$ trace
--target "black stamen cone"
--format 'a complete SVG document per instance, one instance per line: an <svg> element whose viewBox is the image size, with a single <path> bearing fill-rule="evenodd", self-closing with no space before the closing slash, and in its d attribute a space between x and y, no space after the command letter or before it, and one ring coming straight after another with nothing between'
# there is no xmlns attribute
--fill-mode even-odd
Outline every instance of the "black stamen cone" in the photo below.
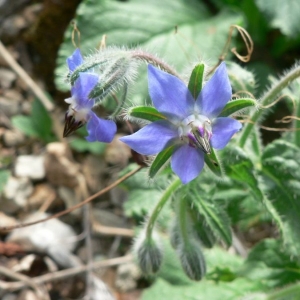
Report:
<svg viewBox="0 0 300 300"><path fill-rule="evenodd" d="M84 125L85 124L81 121L76 121L73 115L68 116L68 111L65 115L65 124L64 128L63 135L64 138L68 136Z"/></svg>

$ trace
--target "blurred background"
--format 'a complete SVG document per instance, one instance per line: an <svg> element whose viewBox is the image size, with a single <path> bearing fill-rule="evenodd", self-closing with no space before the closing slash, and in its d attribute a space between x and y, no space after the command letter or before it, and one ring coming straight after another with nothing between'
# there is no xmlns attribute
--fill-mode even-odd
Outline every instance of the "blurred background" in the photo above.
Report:
<svg viewBox="0 0 300 300"><path fill-rule="evenodd" d="M38 220L74 205L115 181L120 175L135 168L129 148L116 139L129 132L126 125L119 121L117 137L111 144L87 143L84 138L86 132L84 128L68 139L62 140L64 117L67 105L63 100L69 97L70 93L63 77L67 70L65 59L73 53L72 34L74 17L80 34L79 44L83 54L88 55L99 46L102 38L106 34L106 44L130 47L140 47L161 57L183 74L188 74L195 63L203 59L212 65L218 60L227 39L230 25L236 24L246 28L254 43L254 50L250 62L242 63L230 53L225 59L236 63L248 72L243 79L249 91L258 99L273 79L290 67L300 58L300 2L296 0L175 0L155 1L129 0L118 1L91 0L87 1L41 0L1 0L0 5L0 40L13 59L24 69L53 105L53 112L47 111L24 77L18 75L5 58L4 51L0 50L0 226L12 226L24 222ZM204 293L204 298L191 298L198 291L197 287L185 278L176 262L168 261L158 280L143 277L129 255L135 226L140 224L155 201L144 203L146 199L157 199L160 195L157 188L149 187L146 171L135 176L118 187L99 197L90 205L47 223L10 232L0 231L0 298L5 300L58 299L112 299L108 289L116 299L159 299L159 292L162 288L167 296L171 284L186 286L185 295L177 299L220 299L220 295L228 291L221 284L232 281L248 250L265 239L279 236L276 227L265 214L262 207L246 207L247 219L238 218L234 221L242 256L229 256L218 249L208 255L211 280L223 278L219 287L206 286L216 297ZM148 101L145 68L141 67L136 83L130 90L130 102L137 104ZM284 102L280 102L272 115L264 121L264 125L273 127L276 120L290 114L290 109ZM234 286L235 293L229 294L227 299L237 299L245 290L261 291L258 283L250 287L246 281ZM60 270L82 267L93 263L100 263L94 272L83 269L74 274L61 274ZM56 271L56 280L45 277L41 279L41 286L26 283L27 278L49 274ZM269 289L299 280L297 276L285 273L285 278L269 285ZM235 31L231 47L237 47L239 53L246 53L245 44ZM279 137L281 133L261 130L263 140L266 144ZM170 208L166 208L161 226L164 231L169 220ZM276 249L277 245L275 240L268 241L270 249ZM112 109L108 100L105 106L108 111ZM98 113L103 114L105 110L100 106Z"/></svg>

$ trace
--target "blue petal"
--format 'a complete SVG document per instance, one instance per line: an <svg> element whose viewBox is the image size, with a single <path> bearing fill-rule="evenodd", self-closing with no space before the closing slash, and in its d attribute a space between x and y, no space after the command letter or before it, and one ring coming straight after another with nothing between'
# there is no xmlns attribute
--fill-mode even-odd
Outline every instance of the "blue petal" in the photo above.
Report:
<svg viewBox="0 0 300 300"><path fill-rule="evenodd" d="M231 98L232 90L228 76L225 63L223 62L219 66L214 74L208 82L204 86L196 101L196 105L201 113L202 114L210 118L218 116L226 104Z"/></svg>
<svg viewBox="0 0 300 300"><path fill-rule="evenodd" d="M95 113L91 112L90 114L90 118L87 124L87 127L88 135L86 138L87 141L92 142L98 141L101 142L109 143L112 141L117 130L116 124L113 121L109 120L105 120L98 117Z"/></svg>
<svg viewBox="0 0 300 300"><path fill-rule="evenodd" d="M69 69L71 72L75 70L77 67L83 63L83 59L80 50L77 48L70 57L67 58L67 62Z"/></svg>
<svg viewBox="0 0 300 300"><path fill-rule="evenodd" d="M163 150L172 139L178 137L178 130L174 127L167 121L161 120L163 121L157 121L150 124L144 127L135 133L131 135L120 138L120 140L130 146L134 150L139 153L145 155L152 155L157 153Z"/></svg>
<svg viewBox="0 0 300 300"><path fill-rule="evenodd" d="M171 166L173 171L178 175L181 180L184 185L197 177L203 168L204 164L204 153L201 151L186 144L176 150L173 154L171 160Z"/></svg>
<svg viewBox="0 0 300 300"><path fill-rule="evenodd" d="M225 147L234 134L240 130L242 126L241 123L234 119L225 117L221 117L223 118L217 118L214 122L212 126L212 134L211 143L214 149L221 149Z"/></svg>
<svg viewBox="0 0 300 300"><path fill-rule="evenodd" d="M84 72L86 73L80 73L78 78L75 82L74 86L72 87L71 92L72 96L76 98L77 102L78 105L82 107L87 107L91 108L90 102L88 97L93 88L95 87L98 82L98 77L96 74L90 73Z"/></svg>
<svg viewBox="0 0 300 300"><path fill-rule="evenodd" d="M185 118L193 112L194 104L195 102L191 94L185 84L181 80L174 76L160 70L151 65L148 65L148 79L149 93L154 105L157 109L160 112L166 116L171 120L181 120Z"/></svg>

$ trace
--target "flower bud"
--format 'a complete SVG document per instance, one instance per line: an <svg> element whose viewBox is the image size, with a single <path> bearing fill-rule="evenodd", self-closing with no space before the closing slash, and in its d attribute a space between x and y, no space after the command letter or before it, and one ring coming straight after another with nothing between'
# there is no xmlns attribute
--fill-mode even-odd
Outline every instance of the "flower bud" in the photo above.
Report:
<svg viewBox="0 0 300 300"><path fill-rule="evenodd" d="M108 47L89 56L83 59L82 63L74 70L68 74L67 79L73 86L80 73L85 72L91 72L96 74L100 77L98 83L92 91L89 96L91 99L101 100L111 92L116 91L121 86L133 80L135 76L138 64L136 60L132 58L130 51L123 49Z"/></svg>
<svg viewBox="0 0 300 300"><path fill-rule="evenodd" d="M138 238L134 247L134 253L137 259L138 264L142 272L148 275L153 274L158 272L161 266L163 258L163 250L158 240L158 237L154 235L155 236L147 239L144 234Z"/></svg>
<svg viewBox="0 0 300 300"><path fill-rule="evenodd" d="M195 240L190 240L188 244L184 244L180 245L177 249L180 261L183 269L186 274L190 279L198 281L202 279L206 272L206 264L202 251L200 244Z"/></svg>
<svg viewBox="0 0 300 300"><path fill-rule="evenodd" d="M177 220L175 219L174 219L171 226L170 231L170 242L173 248L176 249L179 247L181 239Z"/></svg>

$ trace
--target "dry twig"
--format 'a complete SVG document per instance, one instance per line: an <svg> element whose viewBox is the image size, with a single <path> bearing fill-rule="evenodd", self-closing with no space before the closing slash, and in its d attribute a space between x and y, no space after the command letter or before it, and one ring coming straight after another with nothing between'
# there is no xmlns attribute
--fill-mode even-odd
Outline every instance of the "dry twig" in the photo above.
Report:
<svg viewBox="0 0 300 300"><path fill-rule="evenodd" d="M10 272L14 278L20 280L19 282L10 282L0 281L0 290L16 291L23 288L27 286L35 286L49 282L57 280L65 279L85 272L90 266L83 265L78 267L63 270L43 275L33 278L29 278L25 276L28 280L22 280L16 277L12 271ZM98 262L94 262L93 269L109 267L127 263L132 261L132 255L125 255L127 256L118 257ZM2 269L4 267L0 267L0 274ZM25 275L20 275L23 276Z"/></svg>

